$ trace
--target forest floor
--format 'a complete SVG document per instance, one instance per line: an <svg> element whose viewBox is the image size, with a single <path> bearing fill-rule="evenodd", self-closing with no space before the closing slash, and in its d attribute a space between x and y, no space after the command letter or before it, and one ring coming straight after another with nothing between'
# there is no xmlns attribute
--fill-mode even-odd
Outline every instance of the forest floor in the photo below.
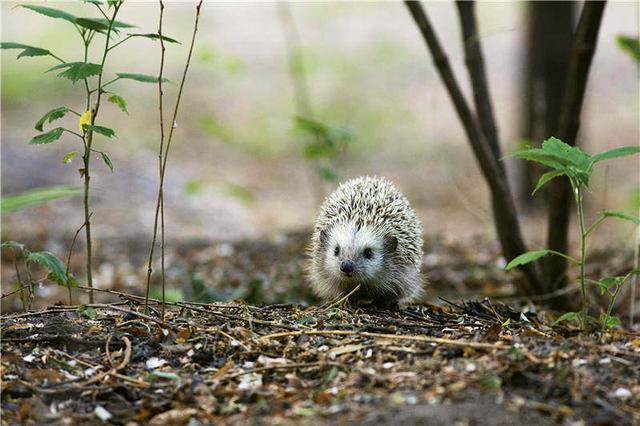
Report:
<svg viewBox="0 0 640 426"><path fill-rule="evenodd" d="M70 306L49 299L45 308L24 313L4 313L1 319L2 424L95 424L99 419L110 424L403 424L574 424L640 424L640 333L616 329L606 333L582 333L567 325L551 326L558 314L510 298L459 301L465 287L481 294L495 294L497 289L512 289L518 274L505 274L495 248L483 242L464 246L428 240L425 261L430 277L430 300L400 310L349 306L339 303L306 306L296 301L307 298L308 290L302 279L304 234L292 234L275 242L243 242L216 246L200 242L178 245L168 253L171 263L183 265L167 271L170 281L190 277L192 292L182 298L201 302L171 301L162 319L161 306L153 298L145 315L143 298L122 287L127 278L116 271L112 290L103 289L95 296L101 304ZM612 254L595 260L589 273L612 273L627 266L628 257ZM123 255L117 243L104 243L97 265L122 263L108 254ZM246 301L216 302L206 299L220 297L225 286ZM203 281L209 293L196 295Z"/></svg>

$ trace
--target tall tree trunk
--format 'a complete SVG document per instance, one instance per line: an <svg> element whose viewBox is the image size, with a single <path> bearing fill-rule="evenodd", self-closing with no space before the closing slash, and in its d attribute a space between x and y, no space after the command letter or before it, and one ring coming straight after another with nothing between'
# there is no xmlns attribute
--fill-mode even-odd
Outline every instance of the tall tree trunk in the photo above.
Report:
<svg viewBox="0 0 640 426"><path fill-rule="evenodd" d="M522 120L522 139L536 146L550 136L557 134L561 107L573 44L574 12L574 1L534 1L527 3L527 25L525 62L523 84L524 98L524 108ZM518 188L518 200L521 208L531 208L535 204L540 205L544 197L532 198L531 194L540 175L540 169L535 163L524 161L518 163L520 168Z"/></svg>

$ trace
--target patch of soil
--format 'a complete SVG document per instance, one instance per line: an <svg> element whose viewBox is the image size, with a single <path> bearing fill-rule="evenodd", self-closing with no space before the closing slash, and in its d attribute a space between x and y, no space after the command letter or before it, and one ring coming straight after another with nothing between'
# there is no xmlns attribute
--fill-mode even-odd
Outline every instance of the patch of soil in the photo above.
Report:
<svg viewBox="0 0 640 426"><path fill-rule="evenodd" d="M94 424L100 419L113 424L146 423L153 425L178 424L342 424L346 423L381 424L544 424L581 421L587 424L632 424L640 422L640 335L622 331L586 334L562 327L548 327L550 314L519 311L498 302L466 302L448 306L416 305L398 311L369 307L356 308L338 304L310 307L287 304L257 306L235 303L201 303L177 302L167 305L164 320L159 320L162 307L154 301L146 312L140 297L120 293L118 303L87 306L53 306L45 311L2 316L2 424Z"/></svg>

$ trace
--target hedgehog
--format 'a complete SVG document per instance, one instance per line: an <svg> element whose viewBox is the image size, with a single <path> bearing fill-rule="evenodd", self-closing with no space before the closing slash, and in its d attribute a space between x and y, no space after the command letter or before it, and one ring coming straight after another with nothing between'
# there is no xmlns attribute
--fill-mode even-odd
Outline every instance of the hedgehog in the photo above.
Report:
<svg viewBox="0 0 640 426"><path fill-rule="evenodd" d="M378 177L359 177L343 183L324 200L316 221L309 249L308 277L314 291L321 299L328 300L348 294L360 284L360 288L350 297L350 301L387 306L397 304L404 305L418 299L423 293L422 277L420 270L423 253L422 227L418 218L405 196L388 180Z"/></svg>

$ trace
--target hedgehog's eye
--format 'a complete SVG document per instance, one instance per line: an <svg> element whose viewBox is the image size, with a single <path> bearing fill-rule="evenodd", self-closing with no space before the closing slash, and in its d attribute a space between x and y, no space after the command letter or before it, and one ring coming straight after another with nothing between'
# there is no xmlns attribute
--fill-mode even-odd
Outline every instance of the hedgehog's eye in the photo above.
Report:
<svg viewBox="0 0 640 426"><path fill-rule="evenodd" d="M340 254L340 247L338 246L336 246L334 250L334 255L337 256Z"/></svg>
<svg viewBox="0 0 640 426"><path fill-rule="evenodd" d="M371 259L373 256L373 252L371 248L365 248L363 252L364 257L368 259Z"/></svg>

